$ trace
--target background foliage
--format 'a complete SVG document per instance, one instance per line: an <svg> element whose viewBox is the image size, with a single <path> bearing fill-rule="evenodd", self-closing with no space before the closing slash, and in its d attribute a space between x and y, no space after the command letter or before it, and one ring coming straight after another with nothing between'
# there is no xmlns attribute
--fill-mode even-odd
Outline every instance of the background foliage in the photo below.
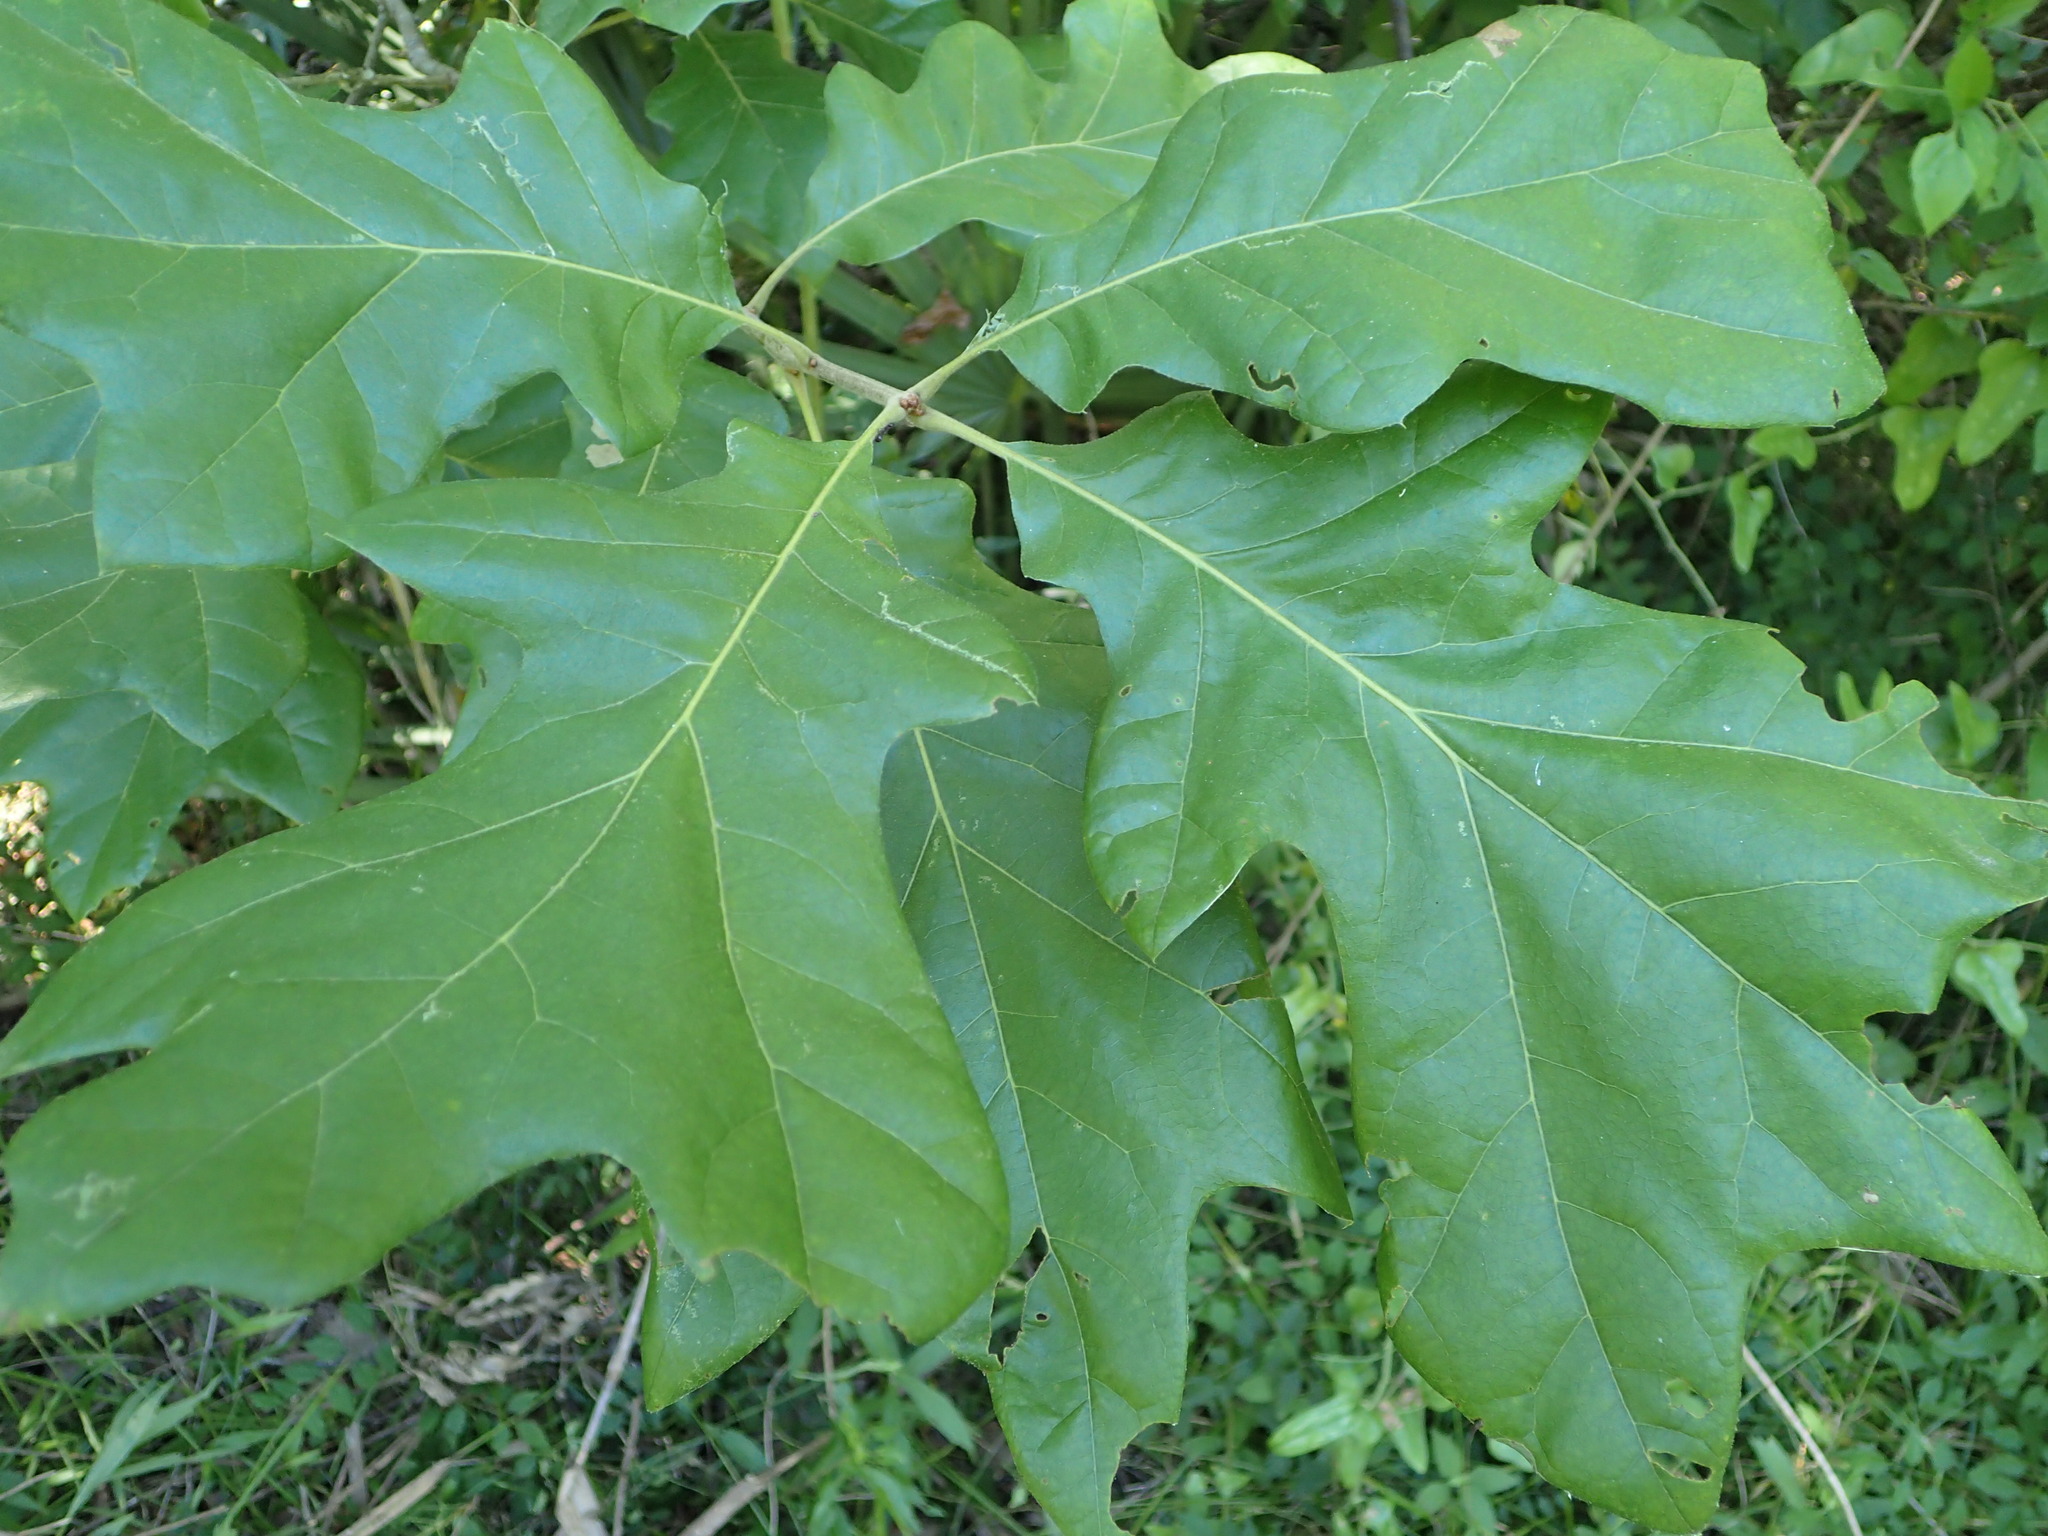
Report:
<svg viewBox="0 0 2048 1536"><path fill-rule="evenodd" d="M1775 117L1836 208L1840 271L1889 374L1883 406L1826 434L1672 432L1626 409L1538 537L1551 573L1642 604L1769 623L1808 665L1807 684L1847 716L1876 706L1894 677L1948 691L1931 733L1946 762L2002 792L2048 797L2048 530L2034 505L2048 454L2048 152L2048 40L2024 3L1842 6L1827 0L1616 5L1675 45L1752 59L1770 80ZM184 1296L95 1325L0 1344L0 1529L339 1531L395 1491L421 1490L387 1528L448 1532L550 1530L552 1499L602 1373L638 1263L632 1188L617 1166L575 1163L524 1174L434 1227L349 1291L294 1314L265 1315L224 1297ZM1211 1202L1197 1223L1189 1278L1195 1337L1183 1419L1143 1438L1118 1481L1119 1518L1138 1531L1557 1531L1623 1529L1545 1486L1416 1382L1386 1345L1371 1275L1381 1174L1334 1136L1360 1219L1342 1227L1304 1203L1247 1190ZM1785 1405L1756 1390L1745 1406L1722 1532L1844 1530L1830 1470L1868 1529L2017 1532L2047 1527L2048 1322L2039 1281L1964 1273L1884 1255L1832 1253L1778 1261L1758 1288L1752 1349ZM631 1366L592 1463L624 1530L673 1530L768 1459L811 1448L738 1522L819 1533L1038 1528L1010 1475L977 1373L875 1328L849 1329L806 1305L778 1336L709 1389L643 1414ZM707 9L688 0L645 0L626 12L586 0L542 0L530 19L571 47L651 158L663 164L684 81L713 63L854 57L898 90L955 5L817 0L718 8L697 40L675 42ZM2047 937L2023 918L1966 954L1942 1013L1875 1025L1881 1068L1927 1099L1953 1093L1989 1120L2038 1198L2048 1173L2048 1024L2031 1008ZM973 225L860 271L819 272L779 289L774 319L852 367L906 384L957 350L1015 280L1015 257ZM384 9L354 0L172 4L317 97L406 108L437 101L494 0ZM455 728L476 658L424 642L405 586L355 560L298 585L371 679L369 745L352 801L433 771ZM1274 49L1331 69L1360 68L1469 35L1513 8L1496 0L1413 5L1250 0L1171 7L1170 41L1191 66ZM1313 869L1276 849L1245 875L1324 1123L1347 1130L1346 1000ZM53 900L40 794L22 787L1 803L8 1008L133 897L130 889L74 921ZM450 478L547 473L574 455L595 475L658 476L659 462L625 462L549 380L518 390L448 449ZM1173 392L1125 377L1089 417L1064 413L990 358L956 384L955 412L996 437L1085 438ZM220 775L188 802L145 885L285 823ZM963 442L912 438L900 467L962 472L978 488L983 552L1014 569L1015 539L997 473ZM1059 22L1058 0L980 0L969 13L1039 51ZM872 407L782 379L787 412L860 421ZM8 1132L77 1073L23 1079L3 1111ZM1225 402L1241 431L1292 441L1294 421L1245 399ZM772 199L755 212L759 281L778 250ZM819 124L822 98L800 86L765 109ZM739 161L734 187L772 184L777 166ZM731 353L723 362L774 383L765 358ZM1003 1292L997 1323L1014 1328L1021 1291Z"/></svg>

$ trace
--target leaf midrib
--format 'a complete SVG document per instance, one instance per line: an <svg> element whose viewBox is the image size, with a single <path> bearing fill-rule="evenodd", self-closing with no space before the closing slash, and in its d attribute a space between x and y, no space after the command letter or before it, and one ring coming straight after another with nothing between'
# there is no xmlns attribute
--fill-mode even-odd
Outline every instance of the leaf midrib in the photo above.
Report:
<svg viewBox="0 0 2048 1536"><path fill-rule="evenodd" d="M1038 142L992 151L948 163L892 185L836 217L798 244L781 265L787 266L823 244L839 229L894 199L925 184L962 171L985 168L989 163L1011 157L1072 151L1082 149L1126 156L1132 160L1151 161L1157 157L1115 147L1115 141L1155 130L1161 124L1175 119L1160 119L1096 139L1080 139Z"/></svg>
<svg viewBox="0 0 2048 1536"><path fill-rule="evenodd" d="M155 1181L158 1188L177 1181L254 1127L310 1093L324 1090L328 1083L383 1046L492 955L509 947L521 930L559 894L596 853L633 800L641 780L681 732L688 731L703 761L702 745L693 728L694 715L770 592L819 518L817 514L878 430L873 424L836 466L802 513L718 651L707 664L682 710L635 768L556 803L560 805L623 785L616 804L586 845L535 901L499 934L480 946L470 959L444 975L400 1016L325 1070L275 1099L259 1114L223 1133L177 1168L165 1172ZM347 863L253 900L181 933L183 940L211 925L366 866ZM94 1241L126 1221L130 1212L121 1209L76 1239L81 1244ZM781 1076L755 1028L756 1042L774 1077ZM780 1085L777 1081L778 1116L787 1146L787 1121L780 1114ZM722 869L719 882L721 921L726 921ZM468 835L479 835L513 823L504 822ZM748 1026L755 1027L752 1006L747 1007ZM421 850L410 850L400 857L416 857ZM734 949L727 928L728 954ZM525 815L544 814L552 806Z"/></svg>
<svg viewBox="0 0 2048 1536"><path fill-rule="evenodd" d="M1406 718L1412 727L1443 754L1464 786L1466 776L1485 785L1599 870L1647 909L1660 915L1740 985L1756 993L1790 1018L1812 1028L1803 1015L1743 973L1669 911L1606 862L1459 753L1432 728L1425 717L1461 718L1412 706L1359 667L1354 659L1326 644L1195 551L1159 531L1152 524L1052 469L1015 445L1000 443L976 431L970 440L1014 464L1020 464L1069 493L1096 506L1155 542L1176 558L1233 593L1246 604L1349 675ZM1814 767L1889 784L1896 783L1852 766L1823 763L1769 750L1717 744L1631 739L1644 744L1707 750L1757 751ZM1873 1096L1898 1115L1908 1113L1887 1095ZM1598 737L1602 742L1617 743L1620 738ZM1489 900L1497 900L1489 879ZM1476 814L1473 820L1475 841L1478 837ZM1502 935L1504 963L1507 951Z"/></svg>
<svg viewBox="0 0 2048 1536"><path fill-rule="evenodd" d="M1646 155L1608 161L1600 165L1487 188L1301 220L1241 233L1174 253L1126 273L1115 275L1089 288L1020 317L986 336L974 351L997 347L1027 328L1075 306L1179 264L1194 262L1213 252L1257 240L1301 232L1326 231L1344 238L1343 224L1390 217L1407 217L1442 235L1478 245L1483 251L1610 301L1654 315L1735 333L1789 341L1809 340L1658 307L1603 290L1421 216L1417 211L1472 199L1510 194L1553 183L1587 178L1665 158L1723 138L1753 135L1756 129L1724 130ZM1755 174L1717 168L1724 174Z"/></svg>

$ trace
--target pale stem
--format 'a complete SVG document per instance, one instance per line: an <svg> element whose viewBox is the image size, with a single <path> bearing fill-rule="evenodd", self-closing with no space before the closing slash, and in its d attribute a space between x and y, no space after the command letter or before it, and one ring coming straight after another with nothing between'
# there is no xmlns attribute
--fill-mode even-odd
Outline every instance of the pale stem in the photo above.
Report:
<svg viewBox="0 0 2048 1536"><path fill-rule="evenodd" d="M1881 91L1874 89L1869 93L1829 147L1810 177L1811 184L1818 185L1854 133L1859 128L1879 99ZM1890 65L1893 70L1899 69L1913 53L1926 33L1944 0L1930 0L1915 27Z"/></svg>
<svg viewBox="0 0 2048 1536"><path fill-rule="evenodd" d="M1851 1536L1864 1536L1849 1496L1826 1455L1776 1383L1745 1344L1742 1353L1743 1361L1779 1413L1793 1430L1819 1467L1839 1506Z"/></svg>
<svg viewBox="0 0 2048 1536"><path fill-rule="evenodd" d="M418 28L416 20L405 0L382 0L382 8L398 32L407 61L425 79L444 86L454 86L459 79L458 72L434 57L427 48Z"/></svg>

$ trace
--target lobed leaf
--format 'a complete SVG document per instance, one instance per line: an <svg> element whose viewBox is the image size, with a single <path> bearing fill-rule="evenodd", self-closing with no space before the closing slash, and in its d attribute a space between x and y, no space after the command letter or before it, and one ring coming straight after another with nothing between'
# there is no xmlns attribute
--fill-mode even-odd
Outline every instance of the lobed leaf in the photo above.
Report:
<svg viewBox="0 0 2048 1536"><path fill-rule="evenodd" d="M638 154L587 77L539 36L499 23L485 27L450 102L429 112L395 113L306 101L234 49L147 0L0 2L1 101L11 152L0 163L0 306L18 329L79 359L99 383L103 415L95 488L100 546L109 564L305 565L333 558L350 518L366 503L413 485L446 439L513 383L539 372L556 372L630 454L653 444L673 417L679 364L740 322L717 226L697 192L665 180Z"/></svg>
<svg viewBox="0 0 2048 1536"><path fill-rule="evenodd" d="M1068 409L1083 409L1119 368L1140 366L1282 407L1321 427L1360 431L1400 421L1468 358L1487 358L1539 376L1619 391L1668 421L1737 425L1830 422L1869 403L1882 380L1827 257L1826 207L1776 136L1758 74L1747 64L1678 52L1637 27L1598 13L1544 5L1414 62L1325 76L1263 75L1234 81L1197 102L1173 131L1144 190L1087 230L1034 245L994 340L1029 377Z"/></svg>
<svg viewBox="0 0 2048 1536"><path fill-rule="evenodd" d="M1759 628L1635 608L1549 580L1529 560L1528 537L1603 425L1605 400L1481 368L1459 378L1400 429L1276 450L1240 438L1206 397L1183 399L1090 446L1006 448L1028 572L1082 590L1101 618L1119 686L1103 714L1090 775L1089 839L1097 874L1150 948L1186 929L1261 845L1288 841L1313 857L1329 898L1352 1005L1359 1145L1393 1165L1381 1277L1397 1344L1427 1379L1561 1486L1661 1530L1691 1530L1711 1515L1736 1416L1745 1294L1760 1266L1785 1250L1834 1245L1905 1250L1979 1268L2048 1269L2048 1241L2001 1150L1971 1115L1874 1081L1860 1025L1873 1012L1931 1007L1959 942L1993 915L2048 892L2041 808L1989 797L1938 769L1915 731L1931 698L1906 684L1878 714L1839 724L1799 687L1799 664Z"/></svg>
<svg viewBox="0 0 2048 1536"><path fill-rule="evenodd" d="M699 187L727 220L744 220L784 249L799 240L805 227L805 189L826 148L825 75L784 62L773 34L710 29L675 44L673 72L647 97L646 114L676 136L659 163L667 176Z"/></svg>
<svg viewBox="0 0 2048 1536"><path fill-rule="evenodd" d="M63 354L32 341L7 327L0 326L0 472L71 460L79 454L98 414L98 399L90 379L78 365Z"/></svg>
<svg viewBox="0 0 2048 1536"><path fill-rule="evenodd" d="M65 462L0 473L0 775L43 783L53 801L44 839L51 885L68 910L83 916L114 889L138 882L153 866L175 812L214 769L298 819L309 820L334 807L361 754L362 676L281 572L197 569L101 571L95 552L85 465Z"/></svg>
<svg viewBox="0 0 2048 1536"><path fill-rule="evenodd" d="M692 1260L746 1247L840 1310L936 1332L988 1282L1004 1258L1004 1189L988 1126L892 901L875 809L885 750L910 725L985 712L996 696L1026 694L1021 658L997 626L897 566L873 506L903 482L860 467L861 444L803 445L740 428L725 473L668 497L630 497L560 481L446 484L382 504L355 521L363 552L439 601L518 642L520 666L473 740L441 773L322 823L238 849L147 896L58 976L0 1048L0 1072L121 1048L150 1053L42 1109L7 1151L15 1221L0 1263L0 1318L17 1327L92 1314L189 1282L283 1303L339 1284L408 1232L497 1178L539 1159L601 1150L635 1169L667 1234Z"/></svg>
<svg viewBox="0 0 2048 1536"><path fill-rule="evenodd" d="M1349 1205L1326 1138L1301 1081L1286 1013L1271 997L1216 1004L1210 992L1265 970L1243 903L1229 895L1155 961L1133 946L1091 884L1082 845L1082 793L1093 718L1108 690L1106 659L1085 612L1021 594L951 547L937 518L906 530L919 505L905 496L892 505L905 554L1002 616L1036 661L1041 701L967 726L918 729L891 756L884 815L903 906L995 1131L1009 1183L1013 1251L1042 1230L1047 1247L1024 1296L1021 1332L1000 1360L985 1366L1020 1476L1065 1536L1114 1536L1108 1496L1122 1450L1145 1425L1176 1419L1188 1347L1186 1253L1189 1229L1202 1199L1225 1185L1258 1184L1302 1193L1339 1212ZM966 1354L986 1356L987 1313Z"/></svg>
<svg viewBox="0 0 2048 1536"><path fill-rule="evenodd" d="M811 232L797 250L817 249L854 263L871 264L908 252L956 224L978 219L1027 236L1076 231L1121 203L1143 183L1171 126L1210 86L1209 79L1182 63L1165 40L1151 0L1079 0L1064 13L1065 64L1056 85L1040 80L1014 42L976 21L941 32L926 52L914 85L900 96L861 69L837 67L825 81L824 103L831 125L831 145L810 183Z"/></svg>

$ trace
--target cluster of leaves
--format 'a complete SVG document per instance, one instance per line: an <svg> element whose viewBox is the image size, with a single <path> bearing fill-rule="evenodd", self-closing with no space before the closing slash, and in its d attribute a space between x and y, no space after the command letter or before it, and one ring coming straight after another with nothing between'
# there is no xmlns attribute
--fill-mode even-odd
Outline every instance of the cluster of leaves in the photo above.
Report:
<svg viewBox="0 0 2048 1536"><path fill-rule="evenodd" d="M118 796L109 825L160 824L211 773L310 821L251 755L335 797L358 680L309 697L321 624L284 570L367 560L427 595L406 642L458 644L468 661L445 770L318 827L261 841L142 901L62 975L3 1048L10 1070L142 1047L148 1056L45 1109L9 1155L16 1216L0 1289L17 1318L49 1323L194 1281L279 1300L324 1289L483 1184L535 1159L601 1149L635 1170L661 1234L646 1386L671 1399L749 1350L808 1293L844 1314L936 1335L985 1369L1023 1481L1068 1532L1105 1529L1118 1452L1178 1408L1185 1234L1209 1190L1249 1182L1350 1204L1232 881L1276 840L1316 858L1363 1017L1350 1070L1360 1143L1387 1159L1382 1314L1404 1356L1503 1448L1488 1467L1433 1449L1386 1391L1321 1444L1389 1442L1477 1519L1515 1461L1665 1529L1698 1523L1734 1433L1744 1293L1773 1253L1835 1241L2040 1268L2044 1241L2004 1155L1964 1113L1871 1085L1863 1017L1930 1003L1961 938L2041 887L2037 813L1969 793L1918 746L1927 695L1909 684L1852 724L1826 721L1787 656L1753 631L1627 608L1541 576L1526 542L1601 434L1612 388L1674 422L1823 424L1869 401L1880 383L1824 260L1818 206L1772 132L1754 76L1602 17L1533 10L1420 63L1336 76L1255 55L1196 72L1168 49L1149 5L1083 0L1039 47L917 11L886 37L842 4L679 40L663 83L574 65L534 31L398 19L404 85L316 66L287 86L168 8L13 1L0 14L17 72L2 307L23 338L12 396L77 438L21 462L16 667L24 710L122 709L202 763L162 805ZM994 1349L991 1280L1020 1252L1031 1260L1007 1348ZM377 112L304 100L370 86L387 107L443 89L462 76L445 111ZM1087 597L1092 611L1005 585L974 552L1000 564ZM1159 375L1221 390L1264 445ZM60 816L90 792L22 755ZM565 5L534 20L567 40L594 18ZM1802 431L1747 443L1799 462ZM804 69L798 45L867 63Z"/></svg>

